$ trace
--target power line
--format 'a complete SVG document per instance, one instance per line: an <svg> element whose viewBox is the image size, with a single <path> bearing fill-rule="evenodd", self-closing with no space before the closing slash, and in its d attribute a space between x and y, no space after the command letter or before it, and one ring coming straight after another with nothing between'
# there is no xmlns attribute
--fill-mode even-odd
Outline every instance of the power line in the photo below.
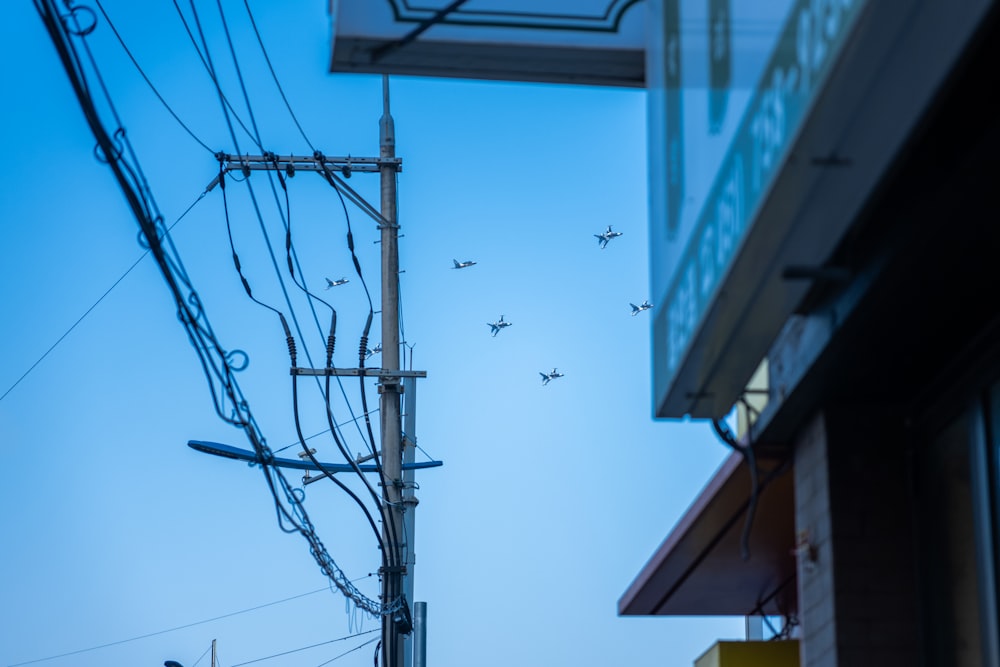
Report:
<svg viewBox="0 0 1000 667"><path fill-rule="evenodd" d="M132 146L120 122L86 39L93 27L80 25L76 15L78 8L71 10L71 21L60 13L53 0L33 0L66 71L85 118L98 143L99 153L113 173L156 261L178 310L178 316L195 350L211 389L217 414L221 420L242 429L262 462L260 466L273 499L280 527L283 531L300 534L309 544L311 554L330 581L357 607L374 615L387 616L406 606L403 597L385 597L379 602L365 596L350 582L321 541L303 503L303 498L290 484L279 468L269 464L273 455L235 376L240 369L233 363L233 353L224 348L210 325L199 296L184 273L177 250L162 224L162 219ZM75 40L80 42L118 128L109 132L99 114L84 71L84 64L76 49ZM192 0L192 11L201 38L206 47L206 58L213 71L207 44ZM294 363L294 340L285 328L290 351ZM236 140L230 122L230 135Z"/></svg>
<svg viewBox="0 0 1000 667"><path fill-rule="evenodd" d="M221 88L216 78L215 71L206 60L205 56L199 47L196 39L181 9L176 0L173 0L173 4L183 26L203 66L207 71L219 94L237 122L247 135L252 139L252 135L221 90Z"/></svg>
<svg viewBox="0 0 1000 667"><path fill-rule="evenodd" d="M19 377L0 397L0 402L22 381L83 321L110 293L116 286L122 282L127 275L151 252L147 249L83 314ZM168 228L169 231L184 218L200 200L207 195L208 190L204 190L196 199Z"/></svg>
<svg viewBox="0 0 1000 667"><path fill-rule="evenodd" d="M330 432L329 427L304 438L302 441L296 441L277 449L272 452L276 454L298 445L302 442L308 441ZM339 428L352 422L356 422L366 415L360 415L350 420L347 420L336 425ZM379 408L375 408L368 414L371 414L379 412Z"/></svg>
<svg viewBox="0 0 1000 667"><path fill-rule="evenodd" d="M298 129L300 134L310 149L315 151L315 148L307 137L292 108L285 94L269 57L248 2L244 0L244 4L252 27L262 52L263 56L281 97L294 123Z"/></svg>
<svg viewBox="0 0 1000 667"><path fill-rule="evenodd" d="M212 622L254 611L329 590L328 586L316 590L242 610L225 614L215 617L129 638L115 641L87 648L72 651L46 657L8 665L7 667L18 667L97 650L152 637Z"/></svg>
<svg viewBox="0 0 1000 667"><path fill-rule="evenodd" d="M192 666L193 667L197 667L197 666L211 650L213 645L209 645L209 646L203 653L195 662Z"/></svg>
<svg viewBox="0 0 1000 667"><path fill-rule="evenodd" d="M195 141L211 154L215 152L194 133L180 118L161 95L145 73L132 53L125 43L123 38L114 25L104 8L100 0L96 0L96 4L98 8L125 52L143 79L168 112L189 135Z"/></svg>
<svg viewBox="0 0 1000 667"><path fill-rule="evenodd" d="M336 656L320 664L318 667L322 667L360 649L373 643L374 642L379 640L379 638L374 638L350 650Z"/></svg>
<svg viewBox="0 0 1000 667"><path fill-rule="evenodd" d="M232 665L231 667L241 667L245 665L251 664L286 655L329 644L343 641L354 638L371 634L374 632L379 632L381 628L376 628L371 630L343 637L336 639L318 643L303 647L286 651L276 654Z"/></svg>

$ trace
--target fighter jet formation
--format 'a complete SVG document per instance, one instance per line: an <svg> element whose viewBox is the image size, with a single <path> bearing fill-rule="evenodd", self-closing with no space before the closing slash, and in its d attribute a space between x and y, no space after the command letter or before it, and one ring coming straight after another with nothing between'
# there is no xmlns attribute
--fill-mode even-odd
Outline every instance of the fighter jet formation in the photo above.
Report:
<svg viewBox="0 0 1000 667"><path fill-rule="evenodd" d="M604 232L592 235L597 239L600 249L605 249L611 240L623 235L623 232L614 231L610 223ZM492 337L496 337L500 331L507 327L511 326L512 323L505 320L502 314L498 321L487 322ZM554 379L564 377L563 373L558 372L557 368L553 367L549 373L539 372L544 387ZM640 304L629 303L632 310L630 315L634 316L653 307L647 299ZM474 265L478 262L472 260L460 261L453 259L453 269L463 269ZM369 351L369 356L374 352Z"/></svg>
<svg viewBox="0 0 1000 667"><path fill-rule="evenodd" d="M553 379L565 376L561 372L560 374L554 366L551 371L548 373L541 372L539 373L542 379L542 385L545 386Z"/></svg>
<svg viewBox="0 0 1000 667"><path fill-rule="evenodd" d="M491 327L492 336L495 337L502 329L512 325L512 323L504 320L504 316L502 314L498 321L491 323L487 323L487 326Z"/></svg>
<svg viewBox="0 0 1000 667"><path fill-rule="evenodd" d="M631 315L635 316L639 313L652 308L652 304L650 304L648 300L644 300L641 304L637 306L637 305L630 303L632 310Z"/></svg>
<svg viewBox="0 0 1000 667"><path fill-rule="evenodd" d="M343 277L338 280L331 280L328 278L326 278L327 283L328 283L325 289L329 289L333 287L340 286L350 281Z"/></svg>
<svg viewBox="0 0 1000 667"><path fill-rule="evenodd" d="M594 235L598 240L601 249L605 249L610 240L622 235L622 232L616 232L612 231L612 226L608 225L606 231L600 234L596 234Z"/></svg>

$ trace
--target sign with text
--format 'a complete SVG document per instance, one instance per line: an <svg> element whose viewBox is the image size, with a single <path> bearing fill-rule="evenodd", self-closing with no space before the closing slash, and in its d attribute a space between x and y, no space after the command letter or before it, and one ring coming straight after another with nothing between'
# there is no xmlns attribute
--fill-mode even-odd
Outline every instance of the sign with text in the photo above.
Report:
<svg viewBox="0 0 1000 667"><path fill-rule="evenodd" d="M648 52L651 217L650 224L652 288L658 312L653 324L654 396L657 417L681 417L685 415L661 407L731 264L755 220L755 214L784 160L788 148L866 0L773 0L769 2L731 3L727 0L660 0L652 5L661 29L653 32Z"/></svg>

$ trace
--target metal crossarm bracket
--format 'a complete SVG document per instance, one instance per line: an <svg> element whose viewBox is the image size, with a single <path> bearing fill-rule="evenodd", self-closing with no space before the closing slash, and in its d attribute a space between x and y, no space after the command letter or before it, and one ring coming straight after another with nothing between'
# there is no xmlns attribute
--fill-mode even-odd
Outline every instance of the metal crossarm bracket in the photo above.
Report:
<svg viewBox="0 0 1000 667"><path fill-rule="evenodd" d="M379 173L383 166L394 166L397 172L402 171L402 158L323 156L322 162L311 156L247 155L238 155L220 154L218 158L224 171L241 170L274 170L276 167L287 172L308 171L321 172L325 168L346 174L354 172Z"/></svg>
<svg viewBox="0 0 1000 667"><path fill-rule="evenodd" d="M384 378L399 378L406 377L423 378L427 377L427 371L397 370L390 370L379 368L333 368L315 369L296 367L291 367L290 375L307 376L349 376L356 377L360 376Z"/></svg>

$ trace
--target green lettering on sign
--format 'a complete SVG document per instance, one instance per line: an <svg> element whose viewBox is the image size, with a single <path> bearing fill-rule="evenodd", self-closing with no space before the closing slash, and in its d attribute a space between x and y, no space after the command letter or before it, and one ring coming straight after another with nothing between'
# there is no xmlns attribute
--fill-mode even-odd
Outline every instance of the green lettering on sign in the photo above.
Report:
<svg viewBox="0 0 1000 667"><path fill-rule="evenodd" d="M810 104L866 0L799 0L794 3L756 89L717 173L667 290L665 304L655 322L656 357L657 373L670 380L662 386L669 387L724 274L729 267L751 223L751 219L785 156L792 137L804 119Z"/></svg>

